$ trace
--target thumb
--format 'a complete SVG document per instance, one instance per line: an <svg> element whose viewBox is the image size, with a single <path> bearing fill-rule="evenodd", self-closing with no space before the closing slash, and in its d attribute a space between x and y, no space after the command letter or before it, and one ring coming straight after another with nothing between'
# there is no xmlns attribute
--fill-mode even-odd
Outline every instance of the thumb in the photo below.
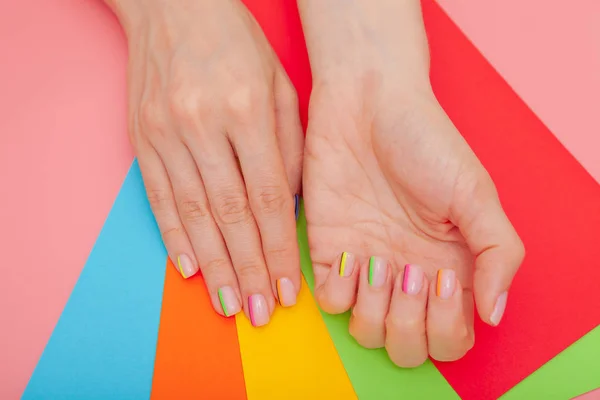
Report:
<svg viewBox="0 0 600 400"><path fill-rule="evenodd" d="M509 287L524 258L525 254L523 243L509 220L502 207L495 187L490 177L486 174L476 182L476 189L472 191L468 201L461 202L463 206L461 212L456 213L461 216L458 226L475 258L474 283L474 293L477 310L482 320L493 326L498 325L503 316L507 301Z"/></svg>

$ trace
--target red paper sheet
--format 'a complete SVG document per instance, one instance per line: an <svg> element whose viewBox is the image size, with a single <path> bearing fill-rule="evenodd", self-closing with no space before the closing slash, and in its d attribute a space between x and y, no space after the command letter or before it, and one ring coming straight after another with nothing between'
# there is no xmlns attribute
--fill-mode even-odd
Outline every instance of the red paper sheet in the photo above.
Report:
<svg viewBox="0 0 600 400"><path fill-rule="evenodd" d="M429 0L423 2L432 55L432 83L437 96L453 121L490 172L497 186L506 211L526 245L527 257L510 291L508 310L499 328L494 329L479 323L476 328L476 346L465 358L455 363L436 363L439 369L463 399L495 399L600 323L600 292L597 285L600 280L600 252L598 228L600 224L600 187L514 92L435 3ZM547 87L547 96L553 96L552 87Z"/></svg>
<svg viewBox="0 0 600 400"><path fill-rule="evenodd" d="M527 256L510 292L508 309L500 327L493 329L478 322L475 348L460 362L436 365L462 398L469 399L494 399L498 397L590 330L600 322L600 264L600 249L597 230L600 225L600 187L576 161L475 48L433 0L423 0L423 6L432 54L432 83L437 96L455 124L473 148L495 180L506 211L526 244ZM246 2L265 30L299 92L302 116L306 116L310 78L295 1L248 0ZM555 95L548 86L548 96ZM284 24L280 12L285 13Z"/></svg>

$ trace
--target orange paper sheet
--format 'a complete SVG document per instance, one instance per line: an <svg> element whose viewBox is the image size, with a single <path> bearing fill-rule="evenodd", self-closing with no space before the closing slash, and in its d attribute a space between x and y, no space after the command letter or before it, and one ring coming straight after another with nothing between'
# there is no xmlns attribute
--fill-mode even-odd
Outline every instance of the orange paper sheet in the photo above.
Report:
<svg viewBox="0 0 600 400"><path fill-rule="evenodd" d="M151 400L198 399L229 399L242 400L246 399L246 393L236 328L234 319L221 317L213 309L201 276L195 276L185 281L176 271L175 267L168 261L163 300L152 389Z"/></svg>

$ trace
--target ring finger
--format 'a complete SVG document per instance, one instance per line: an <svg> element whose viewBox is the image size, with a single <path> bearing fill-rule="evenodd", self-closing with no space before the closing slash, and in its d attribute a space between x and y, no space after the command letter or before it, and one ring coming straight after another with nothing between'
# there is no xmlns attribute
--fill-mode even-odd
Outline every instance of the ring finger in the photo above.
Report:
<svg viewBox="0 0 600 400"><path fill-rule="evenodd" d="M212 216L202 180L192 157L187 148L182 142L170 141L169 144L163 144L163 157L172 185L176 202L180 217L194 250L215 310L225 316L232 316L241 310L240 294L236 277L224 242L220 232ZM180 259L178 264L179 268L183 266Z"/></svg>

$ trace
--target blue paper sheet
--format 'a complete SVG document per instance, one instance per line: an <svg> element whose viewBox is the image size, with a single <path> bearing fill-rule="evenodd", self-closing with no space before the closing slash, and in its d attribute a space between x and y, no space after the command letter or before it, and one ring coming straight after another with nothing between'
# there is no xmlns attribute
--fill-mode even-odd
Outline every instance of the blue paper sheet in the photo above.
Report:
<svg viewBox="0 0 600 400"><path fill-rule="evenodd" d="M134 161L117 198L85 266L22 397L27 400L32 399L148 399L150 395L159 322L167 254L147 201L138 165ZM67 243L64 251L68 251Z"/></svg>

